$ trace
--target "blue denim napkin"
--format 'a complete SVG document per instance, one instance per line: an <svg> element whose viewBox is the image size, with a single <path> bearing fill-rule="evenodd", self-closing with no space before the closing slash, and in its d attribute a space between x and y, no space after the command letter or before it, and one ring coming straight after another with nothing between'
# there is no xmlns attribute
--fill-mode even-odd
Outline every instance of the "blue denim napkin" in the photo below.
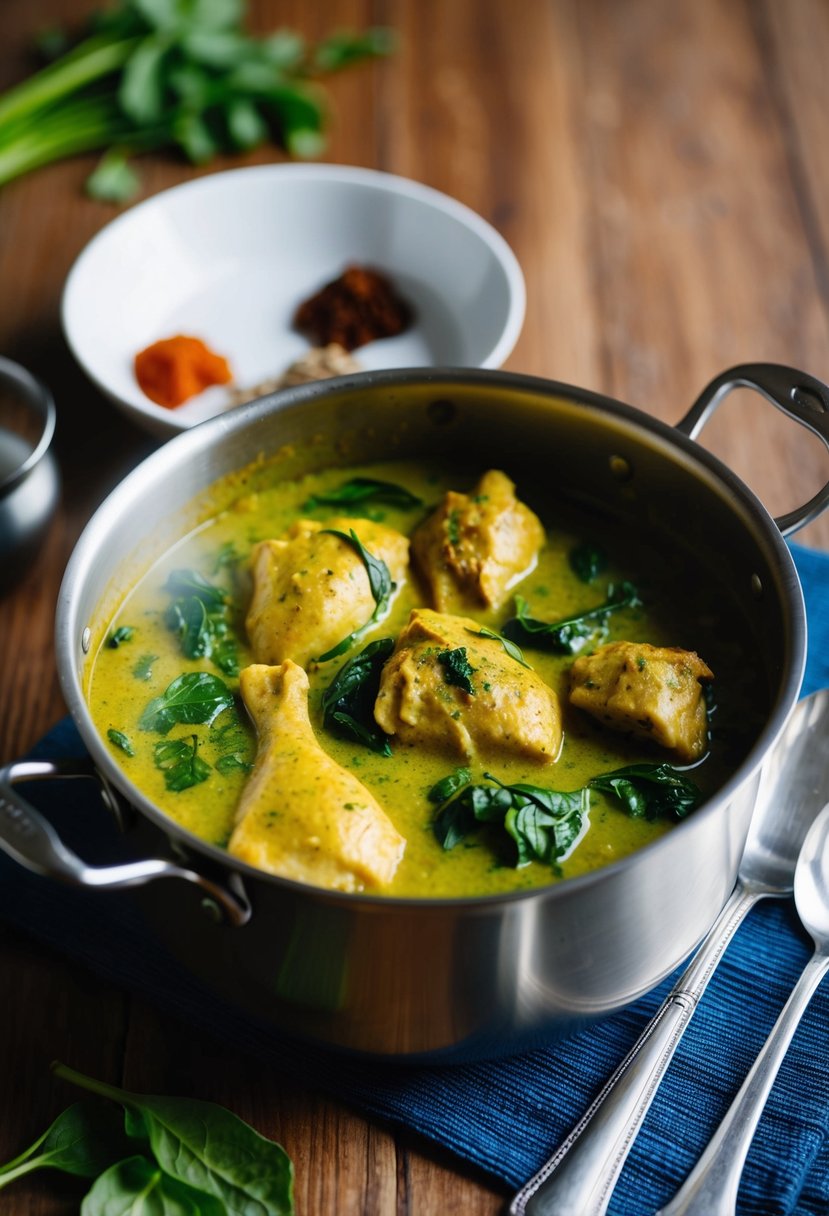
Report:
<svg viewBox="0 0 829 1216"><path fill-rule="evenodd" d="M175 1016L285 1067L312 1085L331 1092L369 1114L409 1126L516 1187L532 1175L567 1132L631 1046L668 991L675 976L629 1008L570 1039L542 1049L498 1061L438 1067L369 1064L294 1045L289 1053L275 1033L212 997L158 945L127 897L75 891L31 875L0 855L0 916L129 990L138 991ZM737 934L692 1021L633 1148L609 1207L612 1216L646 1216L670 1198L701 1152L757 1054L812 948L789 903L770 901L755 908ZM794 1038L758 1129L745 1167L738 1205L739 1216L828 1216L829 1204L829 984L821 986ZM805 594L810 635L809 660L803 693L829 685L829 556L792 545ZM80 782L61 788L60 823L89 821L89 839L101 836L100 803ZM71 721L65 719L35 750L34 755L79 755L84 749ZM33 785L30 796L49 814L49 787Z"/></svg>

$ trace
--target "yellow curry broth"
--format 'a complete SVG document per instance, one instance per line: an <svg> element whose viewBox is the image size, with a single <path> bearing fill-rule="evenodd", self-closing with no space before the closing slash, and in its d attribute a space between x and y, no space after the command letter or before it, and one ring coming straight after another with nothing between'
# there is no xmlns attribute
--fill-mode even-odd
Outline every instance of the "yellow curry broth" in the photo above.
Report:
<svg viewBox="0 0 829 1216"><path fill-rule="evenodd" d="M302 511L307 500L356 476L369 476L407 487L425 506L408 511L381 505L348 512L378 520L409 534L447 489L464 490L477 479L412 462L391 462L316 473L244 496L181 541L143 577L121 605L93 659L88 682L90 709L101 735L119 731L136 754L129 756L114 742L111 750L129 778L165 813L204 840L226 845L247 771L225 757L252 763L257 745L243 708L225 710L211 725L175 725L164 738L198 741L198 756L210 766L209 778L190 788L171 791L155 761L154 745L162 737L137 725L147 704L185 671L216 673L235 692L239 681L217 671L211 660L183 658L177 634L164 623L171 596L164 586L171 570L192 569L233 595L232 626L242 667L253 660L244 642L244 616L250 591L246 562L257 541L281 536L303 514L322 521L343 513L341 507ZM389 758L322 728L321 696L339 668L372 639L397 635L414 607L426 602L414 574L395 594L387 617L362 636L349 653L309 670L311 718L320 744L336 761L353 771L376 797L408 844L389 894L400 896L454 896L488 894L537 886L592 870L627 855L663 834L671 824L630 818L615 799L592 793L589 829L568 859L554 869L535 862L517 869L504 836L485 828L446 852L431 828L435 809L426 797L431 786L456 768L458 760L393 744ZM715 671L719 712L730 721L747 720L760 699L739 659L739 623L721 588L709 588L685 574L683 561L630 544L622 528L562 506L550 506L519 479L518 493L542 518L548 538L534 570L515 588L530 604L533 615L552 621L603 603L608 583L626 577L638 586L644 606L611 614L609 637L696 649ZM553 765L514 760L489 766L504 783L524 782L564 791L582 788L592 776L637 761L672 760L671 756L601 728L565 702L571 658L527 646L524 657L561 696L565 734L560 759ZM608 568L588 586L573 574L567 557L575 544L585 540L599 541L611 560ZM735 762L731 736L690 774L706 793L716 789ZM497 629L515 612L512 599L499 613L474 613L482 624ZM132 635L116 647L108 641L120 626L131 627ZM483 769L472 767L473 780L482 780Z"/></svg>

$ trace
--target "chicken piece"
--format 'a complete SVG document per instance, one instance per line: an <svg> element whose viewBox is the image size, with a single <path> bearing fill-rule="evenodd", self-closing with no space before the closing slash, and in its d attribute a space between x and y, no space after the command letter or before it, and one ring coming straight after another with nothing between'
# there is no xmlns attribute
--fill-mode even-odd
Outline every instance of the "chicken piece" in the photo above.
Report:
<svg viewBox="0 0 829 1216"><path fill-rule="evenodd" d="M334 518L324 525L316 521L300 520L293 525L285 539L262 541L254 550L252 559L253 595L245 623L254 656L258 663L279 664L290 659L302 666L336 646L344 638L367 623L376 608L365 565L353 545L328 531L333 528L348 535L352 528L366 551L387 564L393 581L398 587L406 579L409 540L396 530L365 519Z"/></svg>
<svg viewBox="0 0 829 1216"><path fill-rule="evenodd" d="M479 636L480 624L472 619L441 614L427 609L415 609L383 669L374 714L379 727L402 743L452 754L465 759L516 756L547 764L557 760L562 740L560 707L555 692L535 673L506 654L500 641ZM473 691L466 691L462 683L468 683Z"/></svg>
<svg viewBox="0 0 829 1216"><path fill-rule="evenodd" d="M695 652L677 648L656 647L648 644L619 641L600 646L593 654L579 657L572 664L570 702L612 728L670 749L684 762L696 761L707 750L707 716L702 684L713 679L713 673Z"/></svg>
<svg viewBox="0 0 829 1216"><path fill-rule="evenodd" d="M545 538L543 527L535 514L515 497L514 484L502 471L489 470L468 495L450 491L429 518L419 526L412 538L413 558L428 587L433 606L440 612L463 612L486 606L497 608L505 602L509 589L532 569Z"/></svg>
<svg viewBox="0 0 829 1216"><path fill-rule="evenodd" d="M371 793L356 778L327 755L317 742L307 713L308 677L302 668L288 660L280 666L252 665L242 671L240 681L242 696L257 729L259 744L255 765L242 794L236 814L236 824L228 846L230 853L255 867L283 877L330 889L354 892L390 884L407 844Z"/></svg>

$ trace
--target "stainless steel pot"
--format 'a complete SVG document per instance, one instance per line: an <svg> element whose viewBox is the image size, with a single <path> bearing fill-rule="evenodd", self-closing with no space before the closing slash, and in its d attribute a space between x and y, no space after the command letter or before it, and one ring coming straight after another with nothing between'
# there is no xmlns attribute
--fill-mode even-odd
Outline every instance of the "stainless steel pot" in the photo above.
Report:
<svg viewBox="0 0 829 1216"><path fill-rule="evenodd" d="M282 392L185 432L152 455L117 488L86 527L67 569L59 600L56 629L59 670L66 701L92 757L89 769L46 762L9 764L0 774L0 846L31 870L96 889L153 885L144 901L162 937L188 967L226 997L285 1031L364 1054L435 1058L496 1054L561 1034L629 1003L668 974L699 942L731 890L750 817L760 767L797 699L805 658L805 616L797 574L783 537L814 517L829 503L829 484L806 505L775 521L741 481L693 439L726 394L736 386L752 387L829 445L829 390L811 377L773 364L731 369L712 383L674 429L608 398L562 385L505 373L451 370L368 373ZM95 729L83 697L82 674L93 625L117 585L123 587L166 544L195 518L193 503L219 477L277 450L285 477L332 463L435 452L514 469L532 463L562 492L626 515L635 527L687 548L703 573L730 580L748 622L751 661L765 664L771 710L747 757L720 792L665 837L609 868L544 889L479 899L389 900L316 890L256 871L175 825L130 784ZM96 773L110 805L121 797L137 810L134 863L90 868L62 845L55 832L14 788L19 782L68 772Z"/></svg>

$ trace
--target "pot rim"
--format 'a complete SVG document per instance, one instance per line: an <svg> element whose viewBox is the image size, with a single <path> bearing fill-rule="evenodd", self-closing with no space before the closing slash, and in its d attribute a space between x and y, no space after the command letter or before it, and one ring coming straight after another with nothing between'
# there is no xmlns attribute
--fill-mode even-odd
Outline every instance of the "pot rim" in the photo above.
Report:
<svg viewBox="0 0 829 1216"><path fill-rule="evenodd" d="M64 700L88 750L107 781L169 838L239 876L340 904L371 906L387 912L474 908L489 909L516 902L538 899L562 899L644 863L651 853L679 833L690 831L697 820L717 814L759 767L780 734L798 698L806 660L806 628L805 605L796 566L782 534L760 499L724 462L681 431L635 407L598 392L533 375L498 370L437 367L367 371L283 389L181 432L139 463L109 494L87 523L72 552L60 588L56 610L55 639L58 673ZM75 656L83 623L75 620L76 590L94 566L99 534L108 531L107 517L132 497L148 473L173 467L274 413L293 410L329 394L387 388L403 388L410 385L503 388L569 401L617 418L668 443L704 467L742 508L771 548L780 602L789 613L788 651L785 673L765 724L745 758L726 782L687 819L676 824L668 834L608 865L573 878L519 891L477 896L439 897L406 897L333 891L268 873L229 855L226 851L203 840L168 816L139 790L110 755L88 709Z"/></svg>

